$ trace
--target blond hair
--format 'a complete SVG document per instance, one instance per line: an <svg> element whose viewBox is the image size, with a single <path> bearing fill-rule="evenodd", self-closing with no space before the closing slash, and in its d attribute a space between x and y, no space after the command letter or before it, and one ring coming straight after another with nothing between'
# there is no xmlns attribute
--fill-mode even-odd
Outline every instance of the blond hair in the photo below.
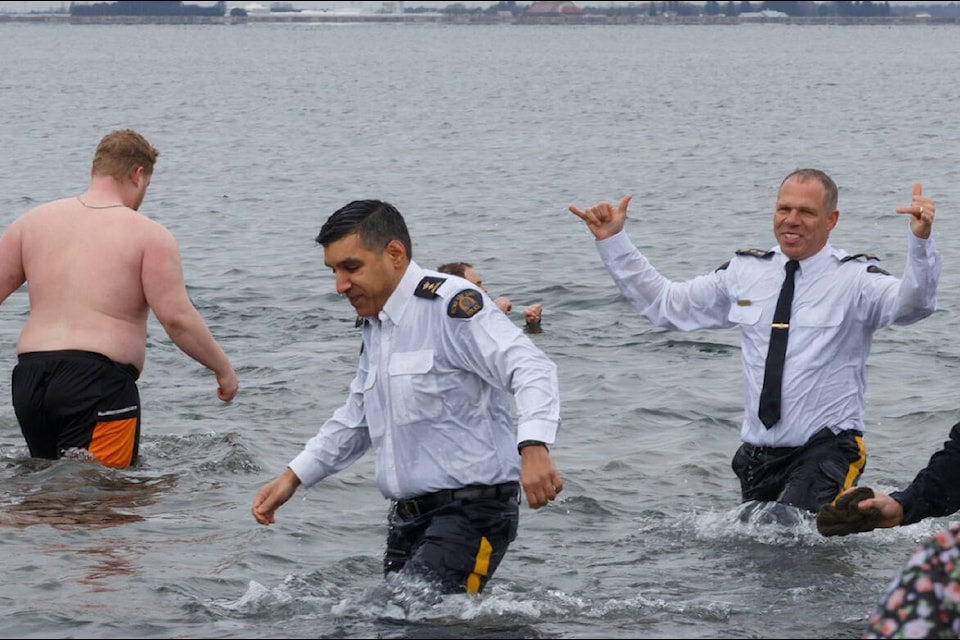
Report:
<svg viewBox="0 0 960 640"><path fill-rule="evenodd" d="M152 175L154 166L159 153L144 137L129 128L110 132L102 138L96 149L92 163L91 174L101 176L110 176L117 180L126 180L137 168L142 166L146 175Z"/></svg>

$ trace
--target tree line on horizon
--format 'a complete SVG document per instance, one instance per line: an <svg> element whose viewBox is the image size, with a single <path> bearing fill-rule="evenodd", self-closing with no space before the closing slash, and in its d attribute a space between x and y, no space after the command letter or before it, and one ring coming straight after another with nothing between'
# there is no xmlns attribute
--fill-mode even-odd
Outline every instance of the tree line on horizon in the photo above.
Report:
<svg viewBox="0 0 960 640"><path fill-rule="evenodd" d="M940 2L927 5L903 6L892 6L890 2L854 1L774 1L752 2L748 0L735 1L709 0L701 4L681 1L657 1L633 3L611 2L609 6L588 6L578 7L582 15L625 16L655 16L671 15L683 17L710 16L723 16L733 17L748 13L759 13L765 11L775 11L793 17L881 17L912 16L926 14L937 17L951 17L960 16L960 2ZM484 8L476 7L469 8L461 3L453 3L439 10L444 13L497 15L503 12L518 16L524 15L536 2L523 3L503 0ZM405 7L405 13L432 12L436 8L418 7Z"/></svg>

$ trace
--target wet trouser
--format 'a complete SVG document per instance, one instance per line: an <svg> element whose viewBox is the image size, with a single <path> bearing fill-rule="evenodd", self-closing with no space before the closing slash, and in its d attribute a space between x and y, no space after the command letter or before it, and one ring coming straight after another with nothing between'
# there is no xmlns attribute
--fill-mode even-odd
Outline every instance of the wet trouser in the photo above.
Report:
<svg viewBox="0 0 960 640"><path fill-rule="evenodd" d="M472 485L461 489L440 491L413 499L394 502L391 507L388 522L387 544L383 564L384 574L399 572L435 583L443 593L480 593L501 562L509 545L516 538L519 519L519 483L513 482L497 485Z"/></svg>
<svg viewBox="0 0 960 640"><path fill-rule="evenodd" d="M20 354L12 375L12 396L15 413L32 457L57 459L72 449L85 449L104 465L115 467L126 467L135 463L138 455L141 416L139 392L136 383L140 373L134 365L116 363L100 353L77 350L58 350Z"/></svg>
<svg viewBox="0 0 960 640"><path fill-rule="evenodd" d="M821 506L832 502L840 493L853 485L862 473L867 458L861 432L847 429L836 435L826 426L812 436L805 445L797 447L759 447L743 443L732 459L732 467L740 481L743 501L774 501L788 504L816 513Z"/></svg>

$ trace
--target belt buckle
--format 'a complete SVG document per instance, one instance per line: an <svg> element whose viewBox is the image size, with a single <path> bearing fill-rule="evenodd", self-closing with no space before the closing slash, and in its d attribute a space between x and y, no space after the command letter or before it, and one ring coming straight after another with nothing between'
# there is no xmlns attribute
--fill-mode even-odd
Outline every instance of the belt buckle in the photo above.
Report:
<svg viewBox="0 0 960 640"><path fill-rule="evenodd" d="M401 515L414 518L418 517L422 514L418 501L415 499L409 499L398 503L398 510L401 511Z"/></svg>

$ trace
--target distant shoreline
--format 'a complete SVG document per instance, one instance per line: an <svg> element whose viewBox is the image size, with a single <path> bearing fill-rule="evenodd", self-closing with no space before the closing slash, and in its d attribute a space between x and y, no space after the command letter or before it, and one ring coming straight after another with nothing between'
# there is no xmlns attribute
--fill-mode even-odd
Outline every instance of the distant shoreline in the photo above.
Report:
<svg viewBox="0 0 960 640"><path fill-rule="evenodd" d="M0 14L0 23L93 24L223 24L228 25L266 23L366 23L488 25L506 24L517 25L728 25L761 24L823 25L935 25L960 24L960 17L928 17L906 16L874 17L777 17L747 18L719 16L672 17L583 15L579 16L510 16L463 14L362 14L280 12L266 15L226 16L72 16L66 14Z"/></svg>

